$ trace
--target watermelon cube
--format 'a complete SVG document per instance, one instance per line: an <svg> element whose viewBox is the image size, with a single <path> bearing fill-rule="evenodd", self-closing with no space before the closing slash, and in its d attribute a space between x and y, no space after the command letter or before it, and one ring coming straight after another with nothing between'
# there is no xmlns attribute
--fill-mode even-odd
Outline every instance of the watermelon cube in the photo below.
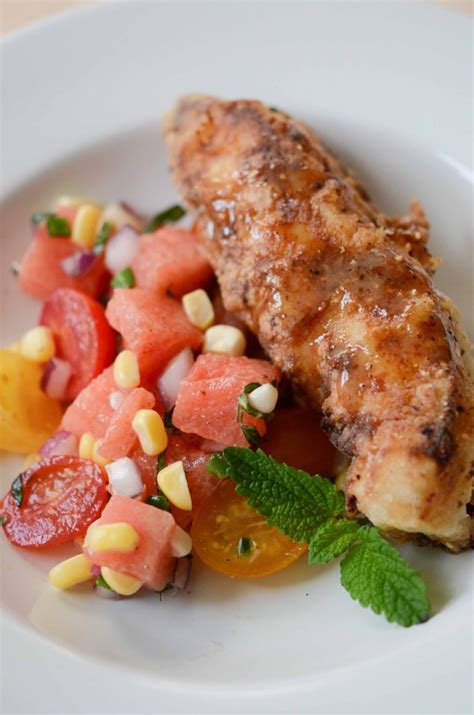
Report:
<svg viewBox="0 0 474 715"><path fill-rule="evenodd" d="M182 460L192 501L192 511L184 511L172 505L172 512L177 524L183 528L187 528L191 522L195 511L214 490L220 481L217 477L206 470L211 454L205 452L193 445L192 441L181 435L170 435L165 455L166 465Z"/></svg>
<svg viewBox="0 0 474 715"><path fill-rule="evenodd" d="M138 287L163 295L168 292L178 298L185 294L198 288L205 288L212 277L212 270L205 258L196 231L166 226L150 234L145 234L140 237L138 250L131 264Z"/></svg>
<svg viewBox="0 0 474 715"><path fill-rule="evenodd" d="M45 227L41 226L37 230L35 236L30 244L22 261L18 279L19 287L26 293L41 300L47 300L57 288L74 288L94 297L102 295L107 288L110 277L104 266L103 256L98 256L88 271L82 275L74 277L70 276L63 270L61 262L79 251L78 247L70 238L50 237Z"/></svg>
<svg viewBox="0 0 474 715"><path fill-rule="evenodd" d="M130 524L139 535L139 545L133 552L128 553L113 551L94 553L88 548L84 547L84 555L94 564L100 566L106 566L121 573L133 576L143 582L148 588L158 591L163 590L173 577L176 564L176 560L172 555L171 543L176 527L175 520L171 514L132 498L124 496L114 495L109 501L96 525L103 525L112 523L123 522Z"/></svg>
<svg viewBox="0 0 474 715"><path fill-rule="evenodd" d="M215 441L228 446L235 445L248 446L237 420L237 400L244 387L251 382L266 383L279 380L280 375L279 370L268 361L237 357L209 354L199 356L190 372L181 384L173 416L173 424L184 432L196 434L206 439ZM246 416L245 423L256 428L260 434L264 434L266 427L264 420Z"/></svg>
<svg viewBox="0 0 474 715"><path fill-rule="evenodd" d="M137 411L141 409L153 409L155 400L152 394L143 388L135 388L127 395L122 403L112 414L105 434L99 449L99 454L110 460L114 460L128 454L138 439L132 427L132 421Z"/></svg>
<svg viewBox="0 0 474 715"><path fill-rule="evenodd" d="M139 288L132 289L116 289L107 307L106 315L111 325L122 335L125 347L136 352L138 356L141 375L143 381L155 379L171 359L185 347L196 349L202 344L202 333L189 323L179 302L167 296L160 296Z"/></svg>
<svg viewBox="0 0 474 715"><path fill-rule="evenodd" d="M104 437L109 426L114 410L109 401L109 395L117 389L113 374L113 366L110 366L94 379L82 390L65 412L61 424L61 428L70 432L80 438L83 433L90 432L97 438Z"/></svg>

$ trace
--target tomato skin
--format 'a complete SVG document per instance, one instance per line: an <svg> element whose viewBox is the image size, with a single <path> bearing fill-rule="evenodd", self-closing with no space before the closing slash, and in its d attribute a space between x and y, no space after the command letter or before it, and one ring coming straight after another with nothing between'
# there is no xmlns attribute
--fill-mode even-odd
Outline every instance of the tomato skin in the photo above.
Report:
<svg viewBox="0 0 474 715"><path fill-rule="evenodd" d="M72 364L73 373L68 385L66 399L71 400L113 361L116 351L115 333L107 321L103 307L91 297L74 289L65 288L56 290L44 305L40 320L40 325L47 325L52 331L55 339L57 356Z"/></svg>
<svg viewBox="0 0 474 715"><path fill-rule="evenodd" d="M264 517L247 504L246 500L235 492L235 482L225 479L201 505L196 512L193 522L191 532L193 543L193 550L207 566L225 575L237 578L256 578L266 576L287 567L306 551L306 545L295 542L284 536L275 528L269 525ZM252 550L246 555L239 555L238 546L244 536L253 543Z"/></svg>
<svg viewBox="0 0 474 715"><path fill-rule="evenodd" d="M20 475L23 493L21 505L17 505L11 490L4 497L0 511L6 519L3 529L10 542L19 547L31 549L41 549L69 542L85 533L89 525L99 517L108 499L107 485L108 481L105 471L94 462L76 457L59 456L43 460L33 465Z"/></svg>

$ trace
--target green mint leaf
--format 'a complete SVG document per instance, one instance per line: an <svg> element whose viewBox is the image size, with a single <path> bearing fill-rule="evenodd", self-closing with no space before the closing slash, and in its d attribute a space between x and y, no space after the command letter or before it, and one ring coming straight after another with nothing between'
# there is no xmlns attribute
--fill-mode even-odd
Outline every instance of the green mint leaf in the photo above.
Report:
<svg viewBox="0 0 474 715"><path fill-rule="evenodd" d="M270 413L263 413L252 407L249 401L248 395L256 389L261 386L262 383L254 382L246 385L237 399L237 420L244 436L251 447L256 448L260 446L264 441L263 437L261 436L256 428L245 423L245 413L257 418L262 419L267 423L274 417L274 412Z"/></svg>
<svg viewBox="0 0 474 715"><path fill-rule="evenodd" d="M96 240L93 248L93 252L97 255L101 254L105 249L105 247L112 234L113 229L113 225L109 222L104 222L101 227L96 237Z"/></svg>
<svg viewBox="0 0 474 715"><path fill-rule="evenodd" d="M182 206L178 205L173 205L167 209L153 216L145 227L143 232L148 233L153 232L163 225L170 223L174 223L180 220L184 216L186 212Z"/></svg>
<svg viewBox="0 0 474 715"><path fill-rule="evenodd" d="M111 283L112 288L133 288L135 285L135 275L130 267L127 267L113 276Z"/></svg>
<svg viewBox="0 0 474 715"><path fill-rule="evenodd" d="M245 438L251 447L255 449L259 447L264 441L263 437L259 434L258 430L254 427L248 426L240 422L240 427L243 434Z"/></svg>
<svg viewBox="0 0 474 715"><path fill-rule="evenodd" d="M50 237L69 237L71 234L71 227L69 222L66 218L52 214L47 217L47 229Z"/></svg>
<svg viewBox="0 0 474 715"><path fill-rule="evenodd" d="M237 483L236 491L247 499L249 504L255 508L286 536L300 542L309 542L319 527L330 518L344 512L344 497L329 480L316 476L312 477L304 472L280 463L264 454L261 450L254 451L243 447L229 447L211 457L207 470L221 478L229 477Z"/></svg>
<svg viewBox="0 0 474 715"><path fill-rule="evenodd" d="M418 573L405 561L394 547L386 541L374 527L362 527L361 532L362 540L351 547L341 563L341 582L353 599L358 601L364 607L369 607L377 614L383 613L389 622L395 622L406 627L426 621L429 616L429 604L426 586Z"/></svg>
<svg viewBox="0 0 474 715"><path fill-rule="evenodd" d="M360 523L355 520L344 518L340 518L336 520L332 519L321 526L312 537L309 543L308 562L312 565L319 563L326 563L342 554L359 538L362 527Z"/></svg>
<svg viewBox="0 0 474 715"><path fill-rule="evenodd" d="M161 494L159 495L151 495L147 498L146 503L159 509L170 512L170 505L169 501L165 495Z"/></svg>
<svg viewBox="0 0 474 715"><path fill-rule="evenodd" d="M241 537L238 543L237 548L237 552L239 556L245 556L249 555L252 551L254 547L253 540L248 537Z"/></svg>
<svg viewBox="0 0 474 715"><path fill-rule="evenodd" d="M24 495L23 491L22 476L20 475L11 483L11 490L13 498L19 509L22 504Z"/></svg>

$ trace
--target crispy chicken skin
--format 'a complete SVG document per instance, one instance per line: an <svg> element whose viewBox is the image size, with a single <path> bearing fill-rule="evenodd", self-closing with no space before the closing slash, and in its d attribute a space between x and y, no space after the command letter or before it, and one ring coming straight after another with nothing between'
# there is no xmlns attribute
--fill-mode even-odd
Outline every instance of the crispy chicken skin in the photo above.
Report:
<svg viewBox="0 0 474 715"><path fill-rule="evenodd" d="M186 204L197 212L208 257L216 272L226 308L239 316L258 337L271 359L288 375L308 401L323 412L323 424L334 444L352 459L344 484L349 513L362 512L376 525L400 539L419 533L458 552L469 545L472 478L474 408L466 339L452 304L435 290L430 276L437 265L426 249L429 228L420 205L413 203L407 217L390 219L373 206L364 190L306 126L256 101L223 101L210 97L194 95L183 98L166 117L163 128L173 175Z"/></svg>

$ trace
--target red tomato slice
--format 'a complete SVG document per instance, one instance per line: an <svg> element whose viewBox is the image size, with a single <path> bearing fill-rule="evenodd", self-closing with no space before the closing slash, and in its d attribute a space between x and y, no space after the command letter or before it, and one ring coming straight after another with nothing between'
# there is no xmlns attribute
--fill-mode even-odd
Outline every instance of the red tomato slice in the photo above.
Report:
<svg viewBox="0 0 474 715"><path fill-rule="evenodd" d="M67 389L67 399L71 400L113 361L116 350L115 333L107 321L103 307L91 297L74 289L64 288L55 291L51 297L45 302L39 323L50 327L54 335L58 357L68 361L74 370Z"/></svg>
<svg viewBox="0 0 474 715"><path fill-rule="evenodd" d="M2 516L6 519L3 528L10 542L22 548L39 549L68 542L84 534L90 524L99 517L107 501L107 476L103 469L94 462L76 457L60 456L44 460L33 465L18 477L22 498L19 506L11 489L6 495L0 509Z"/></svg>

